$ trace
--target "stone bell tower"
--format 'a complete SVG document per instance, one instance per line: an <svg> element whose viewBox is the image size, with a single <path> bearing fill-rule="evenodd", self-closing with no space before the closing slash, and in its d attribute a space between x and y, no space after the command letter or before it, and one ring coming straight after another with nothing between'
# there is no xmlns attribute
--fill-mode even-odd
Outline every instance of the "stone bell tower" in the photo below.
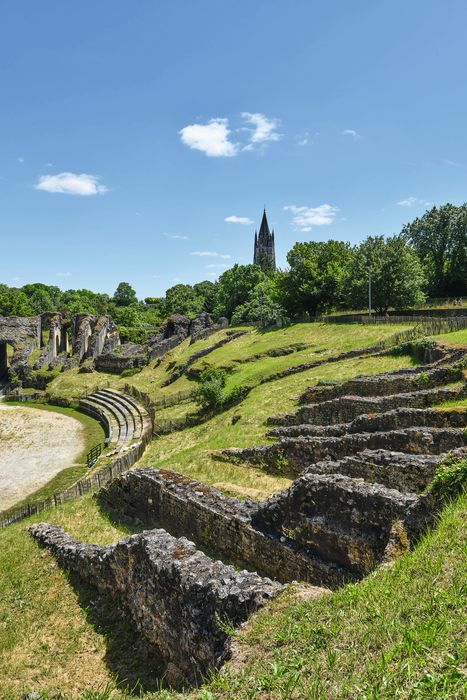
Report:
<svg viewBox="0 0 467 700"><path fill-rule="evenodd" d="M259 234L255 230L254 254L254 258L253 262L261 267L264 271L276 269L274 231L270 232L265 209L264 210L260 227Z"/></svg>

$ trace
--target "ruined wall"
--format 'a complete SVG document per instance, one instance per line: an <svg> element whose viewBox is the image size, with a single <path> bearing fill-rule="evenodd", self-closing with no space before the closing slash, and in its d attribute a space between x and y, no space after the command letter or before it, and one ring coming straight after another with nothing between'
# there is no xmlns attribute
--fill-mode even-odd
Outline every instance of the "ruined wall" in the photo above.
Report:
<svg viewBox="0 0 467 700"><path fill-rule="evenodd" d="M327 458L335 460L368 449L385 449L406 452L412 454L440 454L462 446L466 441L465 428L427 428L415 426L411 428L389 431L347 434L337 437L321 437L305 436L282 438L275 444L248 448L232 448L219 451L219 455L228 459L239 459L262 465L269 465L273 468L286 468L297 475L314 462Z"/></svg>
<svg viewBox="0 0 467 700"><path fill-rule="evenodd" d="M446 455L413 455L400 452L380 449L376 450L365 450L354 455L344 457L339 460L325 460L314 463L306 469L304 473L323 474L329 474L336 473L368 482L381 484L391 489L397 489L403 492L420 493L425 490L432 480L439 464Z"/></svg>
<svg viewBox="0 0 467 700"><path fill-rule="evenodd" d="M269 425L298 425L307 423L326 426L332 424L348 423L363 414L381 413L400 408L426 408L447 401L467 397L467 383L460 388L448 387L437 387L430 389L378 397L362 397L354 395L349 395L302 406L294 413L276 415L267 420Z"/></svg>
<svg viewBox="0 0 467 700"><path fill-rule="evenodd" d="M461 410L439 411L434 409L412 408L398 408L384 413L362 414L350 422L332 425L324 425L302 424L279 427L268 431L268 435L273 437L316 436L328 437L345 435L347 433L360 433L403 429L415 426L443 428L464 428L466 420L465 412Z"/></svg>
<svg viewBox="0 0 467 700"><path fill-rule="evenodd" d="M300 403L314 403L337 398L344 395L373 396L379 396L417 391L431 388L452 382L464 380L462 370L450 366L448 367L437 367L433 369L425 368L416 368L412 369L366 376L360 376L338 384L310 387L300 398Z"/></svg>
<svg viewBox="0 0 467 700"><path fill-rule="evenodd" d="M120 607L127 612L147 642L162 654L167 664L166 681L176 685L187 684L198 685L211 670L218 669L230 653L229 636L219 622L226 621L236 627L247 619L250 614L279 593L282 588L280 584L247 571L237 571L231 566L210 559L185 538L176 539L163 530L154 530L135 535L112 546L100 547L75 541L59 527L39 523L31 528L31 532L38 541L52 551L60 563L109 596Z"/></svg>
<svg viewBox="0 0 467 700"><path fill-rule="evenodd" d="M221 557L238 565L251 567L263 574L284 582L295 580L305 581L313 584L335 587L352 577L351 573L329 562L311 557L292 541L286 542L281 532L276 536L251 526L251 518L257 507L255 503L226 497L218 491L174 472L156 469L136 469L116 479L99 492L98 500L121 517L133 519L152 527L164 527L177 537L182 535L194 540L199 547L216 557Z"/></svg>

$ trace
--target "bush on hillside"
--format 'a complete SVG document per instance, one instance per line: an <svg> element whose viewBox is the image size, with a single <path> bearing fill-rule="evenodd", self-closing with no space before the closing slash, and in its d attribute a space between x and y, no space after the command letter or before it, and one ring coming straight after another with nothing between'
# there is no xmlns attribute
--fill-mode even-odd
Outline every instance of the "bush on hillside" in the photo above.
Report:
<svg viewBox="0 0 467 700"><path fill-rule="evenodd" d="M466 489L467 485L467 457L459 457L454 454L450 454L439 465L432 481L427 490L432 493L444 497L451 497L456 496Z"/></svg>
<svg viewBox="0 0 467 700"><path fill-rule="evenodd" d="M196 403L200 406L203 411L206 411L229 407L243 400L251 390L251 386L239 386L235 387L230 391L226 393L225 388L227 377L227 373L225 369L216 367L208 367L201 373L198 387L195 390L193 396Z"/></svg>

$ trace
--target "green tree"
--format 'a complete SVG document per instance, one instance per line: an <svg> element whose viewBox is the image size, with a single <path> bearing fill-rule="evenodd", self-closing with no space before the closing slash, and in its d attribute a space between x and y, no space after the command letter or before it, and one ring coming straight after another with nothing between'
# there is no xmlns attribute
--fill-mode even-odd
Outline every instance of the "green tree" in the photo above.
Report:
<svg viewBox="0 0 467 700"><path fill-rule="evenodd" d="M349 244L338 241L330 240L326 242L304 242L296 243L286 257L290 267L288 273L279 274L278 281L281 303L292 316L298 316L304 313L313 316L330 309L343 302L345 295L345 289L344 284L353 253Z"/></svg>
<svg viewBox="0 0 467 700"><path fill-rule="evenodd" d="M217 284L207 280L198 283L193 285L193 289L196 295L203 300L203 310L209 313L213 313L216 306L217 298Z"/></svg>
<svg viewBox="0 0 467 700"><path fill-rule="evenodd" d="M137 303L137 296L135 291L132 287L128 282L120 282L113 296L113 300L116 305L120 307L125 307L130 306Z"/></svg>
<svg viewBox="0 0 467 700"><path fill-rule="evenodd" d="M428 283L428 294L436 297L467 294L467 204L456 206L448 203L438 208L434 207L428 211L423 216L404 226L402 233L413 246L423 264Z"/></svg>
<svg viewBox="0 0 467 700"><path fill-rule="evenodd" d="M47 306L47 308L43 308L42 311L38 311L35 313L40 313L43 311L50 311L59 310L63 294L59 287L52 285L48 285L41 283L31 283L23 286L22 290L30 300L34 296L36 300L35 306Z"/></svg>
<svg viewBox="0 0 467 700"><path fill-rule="evenodd" d="M230 269L223 273L218 280L217 295L217 302L214 313L217 317L222 316L227 316L230 320L233 313L237 307L248 302L250 293L261 282L267 280L267 276L258 265L240 265L236 264Z"/></svg>
<svg viewBox="0 0 467 700"><path fill-rule="evenodd" d="M425 298L423 290L425 279L422 266L415 252L402 235L397 235L386 239L382 236L369 237L357 247L354 253L345 284L349 308L360 309L368 306L368 288L369 272L371 268L372 292L372 308L379 313L386 313L390 306L398 310L411 307L423 302Z"/></svg>
<svg viewBox="0 0 467 700"><path fill-rule="evenodd" d="M34 311L29 302L28 298L21 289L11 288L4 284L0 284L0 315L5 316L9 316L13 315L20 316L25 316L34 315Z"/></svg>
<svg viewBox="0 0 467 700"><path fill-rule="evenodd" d="M204 303L202 298L198 296L192 286L185 284L178 284L166 290L165 301L165 315L178 314L193 316L202 311Z"/></svg>
<svg viewBox="0 0 467 700"><path fill-rule="evenodd" d="M275 299L275 289L273 279L266 279L256 285L250 293L247 302L237 307L233 313L231 321L233 325L240 325L246 322L252 322L257 323L263 327L277 323L282 323L286 322L286 313L284 309Z"/></svg>

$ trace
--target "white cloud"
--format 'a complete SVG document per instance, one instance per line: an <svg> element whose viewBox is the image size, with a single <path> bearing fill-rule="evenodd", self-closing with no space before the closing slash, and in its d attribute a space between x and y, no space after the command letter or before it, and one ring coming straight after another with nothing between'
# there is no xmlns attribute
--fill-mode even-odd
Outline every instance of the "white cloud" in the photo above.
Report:
<svg viewBox="0 0 467 700"><path fill-rule="evenodd" d="M76 174L68 172L65 172L54 175L41 175L38 182L35 186L35 189L52 193L62 193L76 195L86 196L102 194L109 190L106 186L99 184L99 177L83 173L81 174Z"/></svg>
<svg viewBox="0 0 467 700"><path fill-rule="evenodd" d="M398 206L407 207L411 207L416 205L425 206L429 206L432 204L422 199L411 196L403 200L396 202L397 207Z"/></svg>
<svg viewBox="0 0 467 700"><path fill-rule="evenodd" d="M284 207L284 211L291 211L293 214L293 222L297 228L304 232L310 231L313 226L327 225L332 223L339 208L326 204L324 204L317 207L312 207L289 205Z"/></svg>
<svg viewBox="0 0 467 700"><path fill-rule="evenodd" d="M238 144L232 143L229 139L230 132L228 119L216 118L211 120L206 124L191 124L181 129L179 133L181 137L182 142L190 148L204 152L207 156L214 157L228 157L235 156L238 152Z"/></svg>
<svg viewBox="0 0 467 700"><path fill-rule="evenodd" d="M218 264L212 263L206 266L207 269L217 269L215 268L222 269L226 269L230 266L229 265L221 263Z"/></svg>
<svg viewBox="0 0 467 700"><path fill-rule="evenodd" d="M224 254L220 254L216 252L208 251L195 251L190 253L192 256L205 257L212 257L224 259L230 259L232 255Z"/></svg>
<svg viewBox="0 0 467 700"><path fill-rule="evenodd" d="M341 132L342 135L347 136L351 136L355 141L361 139L361 136L356 130L352 129L346 129Z"/></svg>
<svg viewBox="0 0 467 700"><path fill-rule="evenodd" d="M164 236L174 240L189 240L189 237L184 235L172 234L171 234L164 232L163 234Z"/></svg>
<svg viewBox="0 0 467 700"><path fill-rule="evenodd" d="M280 123L278 119L266 117L263 113L257 113L243 112L241 116L247 124L251 124L251 127L244 127L244 129L250 132L249 143L242 150L252 150L259 144L263 144L269 141L278 141L282 135L276 131Z"/></svg>
<svg viewBox="0 0 467 700"><path fill-rule="evenodd" d="M56 275L58 277L66 278L71 276L72 273L68 271L64 272L57 272Z"/></svg>
<svg viewBox="0 0 467 700"><path fill-rule="evenodd" d="M22 164L23 162L24 164L24 158L22 157L18 157L17 160L17 162Z"/></svg>
<svg viewBox="0 0 467 700"><path fill-rule="evenodd" d="M253 224L253 221L247 217L241 217L234 215L230 215L232 216L225 217L224 221L228 223L232 223L245 225L249 225Z"/></svg>
<svg viewBox="0 0 467 700"><path fill-rule="evenodd" d="M207 273L207 276L215 278L219 276L219 273L213 272L209 272L211 273Z"/></svg>
<svg viewBox="0 0 467 700"><path fill-rule="evenodd" d="M457 161L454 161L449 159L445 159L443 160L444 164L448 165L452 167L462 167L462 163Z"/></svg>

